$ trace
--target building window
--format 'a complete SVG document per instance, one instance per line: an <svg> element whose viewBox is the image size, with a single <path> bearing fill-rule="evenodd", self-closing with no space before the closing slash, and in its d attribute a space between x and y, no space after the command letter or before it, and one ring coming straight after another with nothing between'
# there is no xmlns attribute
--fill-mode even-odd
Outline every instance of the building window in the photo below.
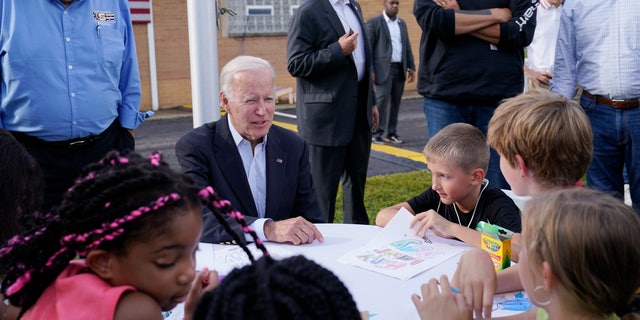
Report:
<svg viewBox="0 0 640 320"><path fill-rule="evenodd" d="M223 35L231 37L260 36L279 35L286 35L290 18L304 0L246 0L242 1L236 0L219 1L221 6L235 11L238 14L234 16L222 15Z"/></svg>

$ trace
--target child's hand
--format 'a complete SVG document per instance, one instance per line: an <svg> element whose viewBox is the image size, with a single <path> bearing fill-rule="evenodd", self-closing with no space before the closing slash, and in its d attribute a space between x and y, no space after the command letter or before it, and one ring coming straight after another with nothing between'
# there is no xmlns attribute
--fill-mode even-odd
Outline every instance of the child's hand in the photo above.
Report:
<svg viewBox="0 0 640 320"><path fill-rule="evenodd" d="M420 315L421 319L431 319L435 318L442 319L472 319L472 312L466 308L463 295L453 293L448 281L447 277L443 275L440 278L441 291L438 285L438 280L432 278L428 283L421 286L422 300L418 294L412 295L412 300L417 310Z"/></svg>
<svg viewBox="0 0 640 320"><path fill-rule="evenodd" d="M190 291L186 300L184 310L184 320L190 320L197 304L201 297L203 293L213 290L219 283L219 279L218 274L216 270L211 271L205 267L199 273L196 277L193 283Z"/></svg>
<svg viewBox="0 0 640 320"><path fill-rule="evenodd" d="M428 211L420 213L414 216L411 222L409 227L413 229L415 225L415 234L420 237L424 237L428 230L432 230L436 235L445 238L454 238L453 234L449 231L449 227L453 224L447 220L443 217L433 210L428 210Z"/></svg>
<svg viewBox="0 0 640 320"><path fill-rule="evenodd" d="M497 285L497 278L493 263L488 253L480 249L474 248L462 255L452 281L453 284L458 287L465 300L467 306L473 310L477 318L490 318L493 304L493 300Z"/></svg>

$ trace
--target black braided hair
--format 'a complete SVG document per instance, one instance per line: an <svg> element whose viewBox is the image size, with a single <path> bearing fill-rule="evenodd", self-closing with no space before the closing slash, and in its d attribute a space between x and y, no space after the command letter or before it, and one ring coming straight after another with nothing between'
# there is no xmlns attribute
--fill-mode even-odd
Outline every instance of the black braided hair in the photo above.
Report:
<svg viewBox="0 0 640 320"><path fill-rule="evenodd" d="M238 234L234 231L224 217L223 214L226 214L230 216L239 223L243 232L250 234L255 244L262 252L264 256L269 256L269 254L261 239L260 239L252 228L248 226L242 214L238 211L233 209L230 201L219 198L211 186L201 189L200 196L203 204L208 207L225 230L244 251L248 256L251 262L255 262L254 257Z"/></svg>
<svg viewBox="0 0 640 320"><path fill-rule="evenodd" d="M193 320L231 319L361 319L356 304L347 288L332 272L312 261L302 256L296 256L281 260L275 260L269 256L265 256L250 265L232 271L213 291L205 293L197 306L193 316Z"/></svg>
<svg viewBox="0 0 640 320"><path fill-rule="evenodd" d="M17 140L7 131L0 128L0 226L0 244L4 243L12 236L23 231L22 225L28 223L32 214L39 210L42 200L43 185L39 166L37 162Z"/></svg>
<svg viewBox="0 0 640 320"><path fill-rule="evenodd" d="M50 214L43 216L40 226L20 236L13 237L0 251L0 266L6 266L6 273L2 282L1 291L13 305L22 307L23 313L32 306L44 291L76 256L83 257L94 248L108 250L117 254L125 254L126 246L131 242L151 239L164 231L176 215L184 215L200 208L199 191L189 179L175 172L161 158L160 153L155 153L146 158L134 153L125 156L112 151L99 162L86 167L72 188L68 190L59 208Z"/></svg>

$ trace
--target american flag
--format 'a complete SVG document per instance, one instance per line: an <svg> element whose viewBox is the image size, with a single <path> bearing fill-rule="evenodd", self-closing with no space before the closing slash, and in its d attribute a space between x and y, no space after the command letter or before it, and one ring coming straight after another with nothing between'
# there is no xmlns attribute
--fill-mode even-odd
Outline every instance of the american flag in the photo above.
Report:
<svg viewBox="0 0 640 320"><path fill-rule="evenodd" d="M129 4L131 13L132 21L135 24L145 24L150 23L152 19L151 14L151 0L129 0Z"/></svg>

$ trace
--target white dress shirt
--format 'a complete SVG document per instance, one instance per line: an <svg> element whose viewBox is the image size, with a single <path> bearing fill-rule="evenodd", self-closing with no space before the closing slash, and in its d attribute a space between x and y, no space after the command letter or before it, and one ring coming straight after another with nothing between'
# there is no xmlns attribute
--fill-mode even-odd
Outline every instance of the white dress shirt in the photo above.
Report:
<svg viewBox="0 0 640 320"><path fill-rule="evenodd" d="M329 0L329 1L339 18L346 33L349 33L349 29L358 33L356 49L352 53L353 58L357 69L358 81L363 80L366 60L364 46L364 42L363 29L356 14L349 4L350 4L349 0Z"/></svg>
<svg viewBox="0 0 640 320"><path fill-rule="evenodd" d="M396 19L392 20L388 17L383 10L383 16L386 22L387 22L387 26L389 30L391 41L392 47L392 51L391 62L393 63L402 62L402 41L400 28L399 23L399 19L396 15Z"/></svg>
<svg viewBox="0 0 640 320"><path fill-rule="evenodd" d="M242 160L245 173L249 183L258 214L259 218L254 221L250 226L254 229L261 240L267 241L264 231L264 223L272 219L265 218L266 202L266 152L267 136L265 136L262 142L256 145L253 151L250 142L242 137L233 125L228 116L228 122L231 133ZM249 241L253 240L249 234L245 234L245 239Z"/></svg>
<svg viewBox="0 0 640 320"><path fill-rule="evenodd" d="M528 68L541 72L552 72L554 63L556 44L560 23L561 10L562 6L556 7L551 5L545 0L540 0L536 15L536 29L532 41L527 48L527 59L526 63Z"/></svg>

